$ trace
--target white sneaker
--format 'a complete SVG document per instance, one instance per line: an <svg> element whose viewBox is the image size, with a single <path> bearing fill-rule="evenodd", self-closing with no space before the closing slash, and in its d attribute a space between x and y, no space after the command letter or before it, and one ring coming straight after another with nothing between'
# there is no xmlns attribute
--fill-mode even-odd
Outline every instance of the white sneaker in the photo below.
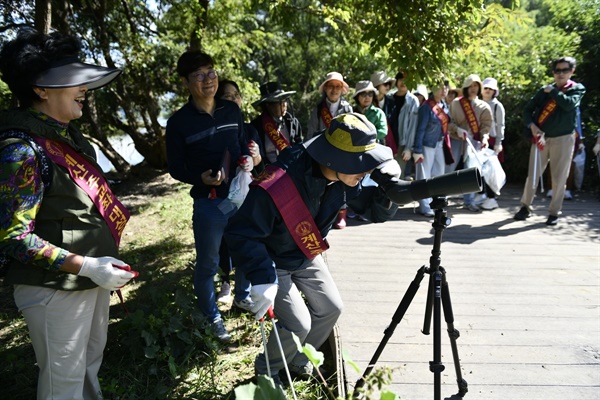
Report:
<svg viewBox="0 0 600 400"><path fill-rule="evenodd" d="M223 282L220 289L219 293L217 294L216 301L219 303L229 303L231 300L231 287L229 283L227 282Z"/></svg>
<svg viewBox="0 0 600 400"><path fill-rule="evenodd" d="M484 193L482 194L476 194L475 198L474 199L474 204L477 205L481 205L485 201L488 199L486 194Z"/></svg>
<svg viewBox="0 0 600 400"><path fill-rule="evenodd" d="M550 189L549 191L548 189L546 196L547 198L551 198L552 196L552 189Z"/></svg>
<svg viewBox="0 0 600 400"><path fill-rule="evenodd" d="M572 194L570 190L566 190L565 192L564 199L568 200L572 200L573 198Z"/></svg>
<svg viewBox="0 0 600 400"><path fill-rule="evenodd" d="M234 304L236 307L248 312L251 312L252 307L254 306L254 302L252 300L250 296L248 296L248 297L240 301L238 301L234 299Z"/></svg>
<svg viewBox="0 0 600 400"><path fill-rule="evenodd" d="M485 210L492 210L499 207L497 202L495 198L487 198L479 207Z"/></svg>

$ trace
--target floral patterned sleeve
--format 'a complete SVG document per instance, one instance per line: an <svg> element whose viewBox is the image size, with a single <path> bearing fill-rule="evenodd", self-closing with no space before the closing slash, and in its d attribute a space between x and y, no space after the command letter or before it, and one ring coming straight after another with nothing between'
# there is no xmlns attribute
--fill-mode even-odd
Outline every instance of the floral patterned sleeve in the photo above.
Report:
<svg viewBox="0 0 600 400"><path fill-rule="evenodd" d="M14 143L6 146L0 150L0 253L29 265L33 265L52 270L60 269L69 251L53 245L33 233L36 216L41 204L44 188L37 164L35 152L28 144Z"/></svg>

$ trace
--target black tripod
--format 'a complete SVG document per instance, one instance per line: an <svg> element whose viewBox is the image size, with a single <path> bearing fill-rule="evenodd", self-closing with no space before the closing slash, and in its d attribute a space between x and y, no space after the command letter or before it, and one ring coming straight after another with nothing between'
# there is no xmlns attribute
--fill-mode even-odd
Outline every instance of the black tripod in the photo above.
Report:
<svg viewBox="0 0 600 400"><path fill-rule="evenodd" d="M384 332L384 336L362 376L356 384L353 396L358 397L358 389L364 385L366 377L370 374L397 325L401 321L418 290L425 273L430 275L423 329L423 334L429 335L431 323L432 311L434 319L433 324L434 331L433 338L434 346L433 359L430 363L430 370L434 375L434 400L441 400L441 373L445 368L441 360L441 308L443 307L444 314L451 345L459 392L455 395L461 398L468 392L468 384L462 377L456 339L460 336L459 331L454 328L454 319L446 275L444 268L440 266L441 243L443 230L450 224L451 220L447 218L445 208L448 204L445 197L434 197L430 207L436 210L433 225L435 231L434 242L429 268L422 266L409 286L394 315L390 324Z"/></svg>

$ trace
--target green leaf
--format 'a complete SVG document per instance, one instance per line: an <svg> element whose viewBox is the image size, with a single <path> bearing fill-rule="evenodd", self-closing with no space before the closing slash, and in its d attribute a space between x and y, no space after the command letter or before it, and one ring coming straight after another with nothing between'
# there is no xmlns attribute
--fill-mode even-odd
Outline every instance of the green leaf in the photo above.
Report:
<svg viewBox="0 0 600 400"><path fill-rule="evenodd" d="M342 354L343 358L346 363L351 366L352 366L355 371L356 372L360 372L360 369L356 363L352 361L348 353L344 350L343 349Z"/></svg>
<svg viewBox="0 0 600 400"><path fill-rule="evenodd" d="M260 374L257 378L258 385L251 383L236 387L234 391L235 393L235 397L239 399L256 400L288 400L282 388L278 386L276 386L272 378Z"/></svg>
<svg viewBox="0 0 600 400"><path fill-rule="evenodd" d="M380 400L397 400L401 398L396 394L386 389L384 389L381 391Z"/></svg>
<svg viewBox="0 0 600 400"><path fill-rule="evenodd" d="M303 348L302 352L306 355L311 363L317 368L323 365L324 360L324 356L323 352L317 351L312 345L307 343Z"/></svg>

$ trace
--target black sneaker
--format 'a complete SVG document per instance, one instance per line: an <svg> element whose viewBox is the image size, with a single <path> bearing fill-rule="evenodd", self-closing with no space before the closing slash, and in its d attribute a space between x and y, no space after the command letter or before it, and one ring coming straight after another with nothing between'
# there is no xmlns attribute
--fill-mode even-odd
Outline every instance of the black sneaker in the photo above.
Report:
<svg viewBox="0 0 600 400"><path fill-rule="evenodd" d="M514 215L514 219L516 220L520 220L521 221L526 219L531 216L531 212L529 210L526 206L522 206L520 210Z"/></svg>
<svg viewBox="0 0 600 400"><path fill-rule="evenodd" d="M544 223L547 225L554 226L552 225L557 225L558 221L558 216L549 215L547 221Z"/></svg>

